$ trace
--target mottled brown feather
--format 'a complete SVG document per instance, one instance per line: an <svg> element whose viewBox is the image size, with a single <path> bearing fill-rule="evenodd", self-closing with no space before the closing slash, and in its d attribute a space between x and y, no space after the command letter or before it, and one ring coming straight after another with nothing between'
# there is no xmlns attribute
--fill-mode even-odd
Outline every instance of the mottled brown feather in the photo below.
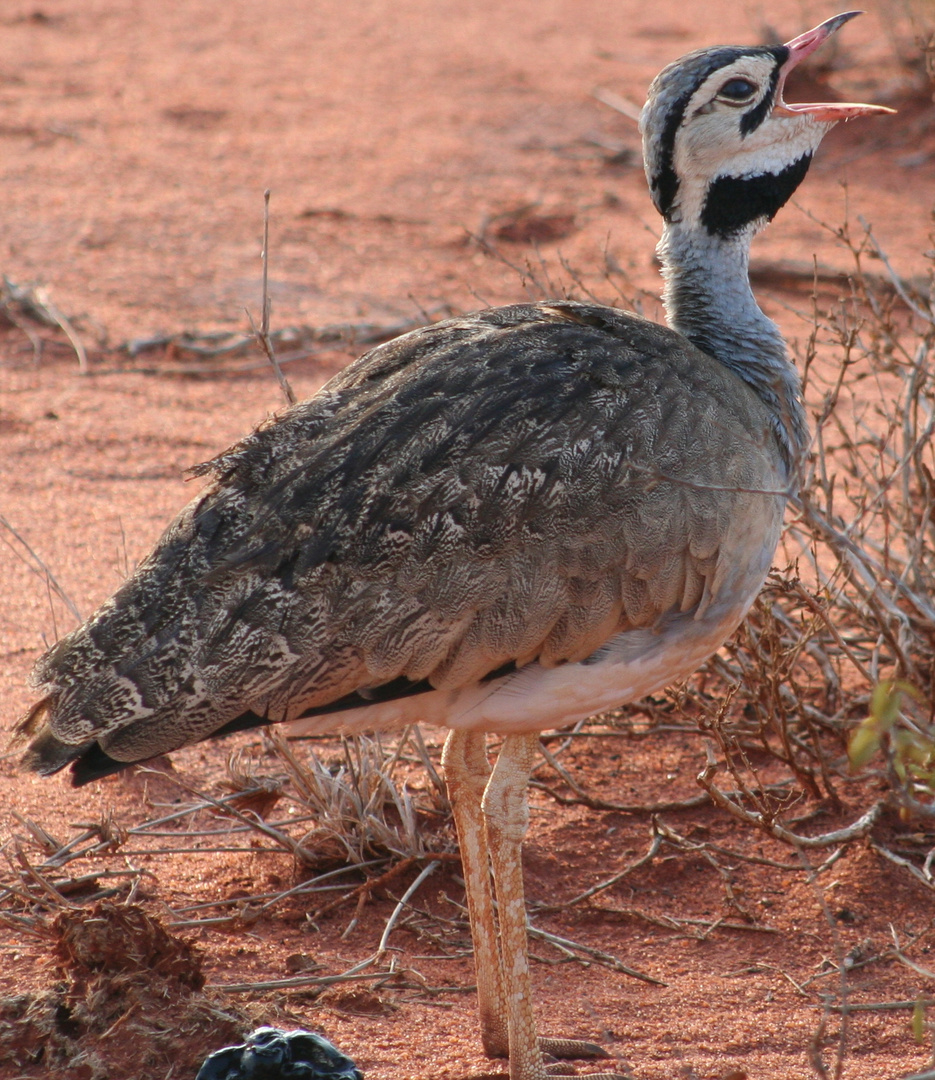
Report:
<svg viewBox="0 0 935 1080"><path fill-rule="evenodd" d="M403 676L444 689L466 686L509 663L552 665L584 659L620 630L653 626L666 612L702 610L715 597L727 567L748 557L750 518L774 519L785 472L765 405L739 377L671 331L633 315L595 306L564 302L495 309L414 331L359 358L308 401L297 404L197 471L214 477L164 534L153 552L98 614L51 649L36 667L35 684L45 696L23 731L33 736L32 764L47 771L61 766L95 741L117 760L137 760L206 737L247 709L276 721Z"/></svg>

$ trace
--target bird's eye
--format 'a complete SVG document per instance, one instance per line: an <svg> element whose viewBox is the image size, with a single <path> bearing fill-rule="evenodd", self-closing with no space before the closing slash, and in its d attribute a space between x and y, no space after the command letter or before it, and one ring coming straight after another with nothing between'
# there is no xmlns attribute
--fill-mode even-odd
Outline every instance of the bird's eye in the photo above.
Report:
<svg viewBox="0 0 935 1080"><path fill-rule="evenodd" d="M754 95L757 89L756 85L747 79L743 78L733 78L723 85L718 92L718 97L731 102L744 102Z"/></svg>

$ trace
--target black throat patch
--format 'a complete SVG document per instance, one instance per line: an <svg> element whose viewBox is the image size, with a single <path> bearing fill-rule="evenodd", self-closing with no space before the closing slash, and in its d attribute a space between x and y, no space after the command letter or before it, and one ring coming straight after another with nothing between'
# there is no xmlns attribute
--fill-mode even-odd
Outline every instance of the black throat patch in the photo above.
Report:
<svg viewBox="0 0 935 1080"><path fill-rule="evenodd" d="M701 215L701 222L709 234L728 237L741 231L747 226L760 219L770 221L796 190L806 174L812 159L811 154L806 154L778 173L765 173L742 177L721 176L714 180L708 189Z"/></svg>

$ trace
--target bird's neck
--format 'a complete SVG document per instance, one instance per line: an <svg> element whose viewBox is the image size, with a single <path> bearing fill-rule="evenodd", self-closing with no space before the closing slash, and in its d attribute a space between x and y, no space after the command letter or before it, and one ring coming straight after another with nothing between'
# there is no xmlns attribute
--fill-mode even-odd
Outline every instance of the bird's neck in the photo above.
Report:
<svg viewBox="0 0 935 1080"><path fill-rule="evenodd" d="M790 359L778 327L760 309L751 290L748 271L752 228L728 237L709 234L703 227L689 228L680 222L666 224L657 249L665 281L664 302L668 324L699 348L724 364L751 386L769 408L773 418L773 426L791 473L805 450L808 434L799 376Z"/></svg>

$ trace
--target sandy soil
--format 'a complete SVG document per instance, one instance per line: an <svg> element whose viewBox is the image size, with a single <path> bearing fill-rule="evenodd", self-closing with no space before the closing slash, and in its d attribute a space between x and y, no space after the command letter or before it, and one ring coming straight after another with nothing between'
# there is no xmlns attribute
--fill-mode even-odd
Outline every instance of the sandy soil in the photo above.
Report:
<svg viewBox="0 0 935 1080"><path fill-rule="evenodd" d="M766 16L723 0L697 5L589 0L396 0L244 2L211 0L159 5L120 0L8 0L0 8L0 269L17 287L39 282L86 346L90 374L80 376L74 351L58 329L0 324L0 617L0 704L8 728L30 703L24 680L37 655L76 618L22 544L29 545L82 616L107 597L191 494L183 470L222 449L282 403L278 387L255 351L211 360L181 346L177 335L246 329L245 305L259 316L263 190L272 189L270 277L274 327L311 355L288 366L297 393L308 395L355 352L354 339L431 316L585 286L610 303L631 295L658 317L652 252L659 225L646 194L634 124L593 97L598 86L640 104L650 77L666 62L698 45L760 40ZM705 809L664 813L661 820L691 842L723 845L717 861L678 845L591 903L535 915L536 925L615 955L666 985L650 985L598 964L558 963L559 953L537 945L536 991L544 1032L597 1037L635 1078L771 1079L809 1074L810 1046L818 1044L833 1069L839 1015L820 1034L821 996L838 988L823 972L837 956L883 956L894 942L921 933L914 957L925 968L932 892L867 847L852 847L814 889L790 852ZM931 104L908 94L908 77L893 60L893 8L877 6L848 28L822 73L842 98L904 103L900 117L833 132L797 198L756 247L763 304L794 342L808 336L808 275L815 255L832 293L850 258L823 227L864 216L903 273L922 272L935 173ZM477 1077L497 1069L481 1057L470 992L428 993L423 987L469 987L473 979L463 924L451 926L462 892L455 866L445 861L416 896L426 927L400 929L393 940L410 989L387 986L362 999L263 992L250 996L252 1017L322 1028L374 1080ZM301 903L285 901L249 927L197 929L209 983L284 978L292 955L307 954L332 973L369 955L412 872L377 895L347 936L353 902L323 917L311 933ZM532 903L561 903L625 866L648 848L651 815L557 805L538 792L525 865ZM108 813L125 829L189 797L170 782L113 778L76 793L65 782L20 775L11 754L0 760L0 828L11 859L28 817L62 840ZM703 754L697 734L609 734L576 742L562 760L603 801L641 805L692 797ZM152 913L167 920L184 905L285 886L299 879L291 857L266 851L160 854L156 844L134 860L149 873L141 896ZM907 1009L853 1014L843 1057L847 1078L899 1077L930 1062L930 1049L914 1042ZM45 940L0 929L0 994L48 989L59 977ZM932 976L887 959L853 971L854 1001L906 1001L932 991ZM172 756L179 778L215 793L224 777L227 746L194 748ZM833 8L780 1L768 10L768 27L785 39L833 14ZM190 1044L182 1055L128 1068L127 1076L193 1077L200 1056ZM852 820L857 784L839 813L811 804L823 830ZM895 845L924 845L926 837L891 820L880 827ZM257 735L240 737L268 773L276 768ZM0 1077L49 1075L48 1069L0 1062ZM99 1042L134 1049L131 1022ZM333 342L306 330L339 327Z"/></svg>

